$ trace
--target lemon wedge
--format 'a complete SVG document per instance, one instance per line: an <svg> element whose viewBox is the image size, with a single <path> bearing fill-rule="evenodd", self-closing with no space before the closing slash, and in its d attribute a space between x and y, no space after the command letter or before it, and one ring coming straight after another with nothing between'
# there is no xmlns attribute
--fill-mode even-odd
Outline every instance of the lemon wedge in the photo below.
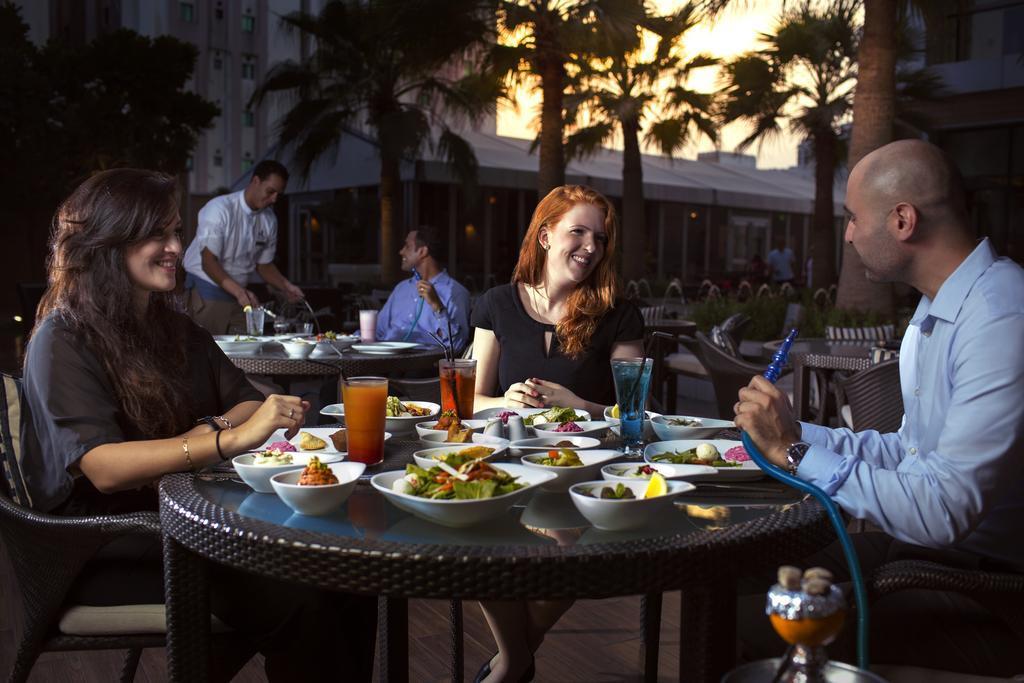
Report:
<svg viewBox="0 0 1024 683"><path fill-rule="evenodd" d="M251 305L247 305L243 307L243 312L248 313L246 312L251 312L253 309Z"/></svg>
<svg viewBox="0 0 1024 683"><path fill-rule="evenodd" d="M667 483L663 475L659 473L655 472L651 477L644 493L644 498L652 498L661 496L667 494L668 490Z"/></svg>
<svg viewBox="0 0 1024 683"><path fill-rule="evenodd" d="M612 408L610 412L611 417L616 419L620 418L620 409L617 403Z"/></svg>

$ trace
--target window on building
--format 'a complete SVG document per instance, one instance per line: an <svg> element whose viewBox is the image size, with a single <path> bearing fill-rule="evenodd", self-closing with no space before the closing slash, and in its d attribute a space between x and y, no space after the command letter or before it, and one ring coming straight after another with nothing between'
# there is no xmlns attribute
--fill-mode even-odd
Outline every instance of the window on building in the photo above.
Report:
<svg viewBox="0 0 1024 683"><path fill-rule="evenodd" d="M246 157L242 159L241 166L241 172L244 173L250 170L253 166L253 160L250 156L246 156Z"/></svg>
<svg viewBox="0 0 1024 683"><path fill-rule="evenodd" d="M244 110L243 113L243 126L249 128L254 127L254 112L250 110Z"/></svg>
<svg viewBox="0 0 1024 683"><path fill-rule="evenodd" d="M180 17L183 22L192 23L195 21L195 3L191 2L179 2L179 7Z"/></svg>
<svg viewBox="0 0 1024 683"><path fill-rule="evenodd" d="M223 167L223 157L221 152L219 149L214 152L214 154L212 162L214 167Z"/></svg>
<svg viewBox="0 0 1024 683"><path fill-rule="evenodd" d="M248 33L253 33L255 30L255 17L251 15L243 15L241 19L242 21L242 31Z"/></svg>
<svg viewBox="0 0 1024 683"><path fill-rule="evenodd" d="M255 63L247 61L242 63L242 79L253 80L255 77Z"/></svg>

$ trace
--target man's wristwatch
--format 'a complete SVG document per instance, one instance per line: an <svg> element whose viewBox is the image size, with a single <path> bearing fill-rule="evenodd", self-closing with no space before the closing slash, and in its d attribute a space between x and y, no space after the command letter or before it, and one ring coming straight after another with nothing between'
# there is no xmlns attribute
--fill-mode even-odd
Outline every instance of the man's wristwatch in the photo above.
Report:
<svg viewBox="0 0 1024 683"><path fill-rule="evenodd" d="M810 444L805 442L794 442L788 446L786 451L787 469L791 475L796 476L799 465L810 447Z"/></svg>

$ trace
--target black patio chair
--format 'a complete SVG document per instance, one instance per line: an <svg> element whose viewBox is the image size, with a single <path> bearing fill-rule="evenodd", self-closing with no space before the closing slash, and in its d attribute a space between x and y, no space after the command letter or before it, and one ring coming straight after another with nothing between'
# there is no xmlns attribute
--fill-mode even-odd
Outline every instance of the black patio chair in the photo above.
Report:
<svg viewBox="0 0 1024 683"><path fill-rule="evenodd" d="M835 380L834 385L836 401L840 414L849 427L855 431L873 429L883 433L895 432L900 428L904 412L901 390L898 358L880 363L869 368Z"/></svg>
<svg viewBox="0 0 1024 683"><path fill-rule="evenodd" d="M739 390L748 385L752 377L764 373L765 366L744 361L727 353L701 332L697 332L695 336L700 360L707 371L714 389L720 419L732 419ZM786 370L783 375L788 375L790 371Z"/></svg>
<svg viewBox="0 0 1024 683"><path fill-rule="evenodd" d="M22 474L22 451L21 416L24 409L20 379L3 373L0 385L0 458L4 475L0 480L0 536L6 549L21 598L23 615L23 632L8 680L12 683L27 681L35 662L43 652L127 649L120 677L121 682L134 680L142 650L151 647L164 647L166 643L166 615L163 604L96 607L69 604L68 597L76 580L99 550L112 541L130 536L160 539L159 514L148 512L86 517L63 517L33 510ZM224 630L217 621L215 630Z"/></svg>

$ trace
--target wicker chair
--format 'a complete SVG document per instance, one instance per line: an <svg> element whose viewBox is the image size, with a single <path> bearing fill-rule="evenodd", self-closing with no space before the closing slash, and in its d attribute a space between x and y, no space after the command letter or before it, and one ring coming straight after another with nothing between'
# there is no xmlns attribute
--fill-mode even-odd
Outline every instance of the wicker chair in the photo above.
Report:
<svg viewBox="0 0 1024 683"><path fill-rule="evenodd" d="M109 608L74 607L65 604L65 598L82 569L101 547L114 539L128 535L141 535L160 538L159 516L154 512L80 518L60 517L34 511L16 502L26 494L20 479L20 380L4 374L0 388L3 410L0 422L5 476L0 481L0 533L9 556L23 604L23 632L9 682L26 681L35 662L42 652L53 651L128 649L121 675L121 681L133 681L142 648L164 646L164 633L111 633L106 628L104 634L86 635Z"/></svg>
<svg viewBox="0 0 1024 683"><path fill-rule="evenodd" d="M834 384L837 404L844 422L855 431L873 429L883 433L895 432L900 428L904 412L899 375L899 359L894 359L877 364L870 368L836 380Z"/></svg>
<svg viewBox="0 0 1024 683"><path fill-rule="evenodd" d="M706 369L714 387L720 419L731 419L739 390L748 385L752 377L764 373L764 365L750 363L730 355L717 346L703 333L697 332L695 336L697 343L701 362Z"/></svg>

